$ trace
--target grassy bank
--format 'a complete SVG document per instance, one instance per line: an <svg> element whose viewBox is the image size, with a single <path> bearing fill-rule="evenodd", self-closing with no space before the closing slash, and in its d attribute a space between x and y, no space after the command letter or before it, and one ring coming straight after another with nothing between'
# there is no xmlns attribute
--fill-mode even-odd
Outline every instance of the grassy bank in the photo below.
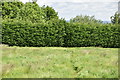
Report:
<svg viewBox="0 0 120 80"><path fill-rule="evenodd" d="M13 47L3 46L2 49L2 62L3 60L2 67L3 65L2 73L2 77L7 78L117 78L118 76L118 49L116 48L105 48L85 47L71 48L53 47Z"/></svg>

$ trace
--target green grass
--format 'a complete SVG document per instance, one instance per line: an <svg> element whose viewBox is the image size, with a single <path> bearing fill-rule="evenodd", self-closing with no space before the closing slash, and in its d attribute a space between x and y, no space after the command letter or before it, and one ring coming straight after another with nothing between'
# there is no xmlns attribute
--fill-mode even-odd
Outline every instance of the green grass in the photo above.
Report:
<svg viewBox="0 0 120 80"><path fill-rule="evenodd" d="M67 48L57 47L13 47L3 46L2 49L2 64L3 68L2 77L5 78L118 78L118 49L116 48L108 48L90 47Z"/></svg>

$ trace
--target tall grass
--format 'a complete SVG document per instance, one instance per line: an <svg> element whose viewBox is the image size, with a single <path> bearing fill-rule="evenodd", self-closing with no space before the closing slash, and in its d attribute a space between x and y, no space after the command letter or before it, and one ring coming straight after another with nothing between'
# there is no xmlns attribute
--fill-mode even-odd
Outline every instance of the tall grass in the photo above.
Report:
<svg viewBox="0 0 120 80"><path fill-rule="evenodd" d="M3 61L2 65L7 67L4 67L2 68L6 70L4 71L2 77L5 78L117 78L118 76L118 49L116 48L106 48L90 47L72 48L68 48L58 47L60 48L54 47L37 47L39 48L31 47L5 47L7 46L2 47L3 54L2 57L3 57L2 60Z"/></svg>

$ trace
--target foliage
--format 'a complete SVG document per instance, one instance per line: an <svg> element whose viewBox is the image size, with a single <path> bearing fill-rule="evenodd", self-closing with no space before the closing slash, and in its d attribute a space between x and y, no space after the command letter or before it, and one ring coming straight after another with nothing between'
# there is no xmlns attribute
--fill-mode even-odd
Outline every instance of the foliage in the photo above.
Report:
<svg viewBox="0 0 120 80"><path fill-rule="evenodd" d="M113 15L115 16L111 16L111 22L114 24L120 24L120 13L117 12Z"/></svg>
<svg viewBox="0 0 120 80"><path fill-rule="evenodd" d="M71 19L70 22L73 23L84 23L89 24L102 23L102 21L100 20L95 19L95 17L93 16L81 15L77 16L76 17Z"/></svg>
<svg viewBox="0 0 120 80"><path fill-rule="evenodd" d="M32 22L35 23L44 22L45 20L45 14L42 8L40 7L39 6L37 3L33 3L29 2L25 4L24 5L20 10L19 14L18 19L22 20L27 21L27 20Z"/></svg>
<svg viewBox="0 0 120 80"><path fill-rule="evenodd" d="M118 29L119 25L106 24L102 25L96 25L96 26L85 24L78 24L66 23L66 21L65 20L61 20L55 19L56 20L52 20L45 23L34 23L34 24L30 22L17 20L9 21L4 21L2 25L3 26L2 35L3 43L6 44L20 46L56 46L73 47L85 47L92 46L109 47L119 47L118 40L119 34L120 36Z"/></svg>
<svg viewBox="0 0 120 80"><path fill-rule="evenodd" d="M18 13L21 8L22 8L24 4L21 2L2 2L2 18L5 19L10 18L8 19L13 19L17 17L18 17Z"/></svg>
<svg viewBox="0 0 120 80"><path fill-rule="evenodd" d="M11 21L12 20L8 21L9 20L5 21L4 21L2 25L3 26L2 35L2 40L3 38L2 42L5 44L8 44L12 46L12 45L21 46L63 46L64 42L64 36L65 34L64 25L63 26L64 22L63 20L56 20L50 21L46 23L35 23L33 24L32 22L22 21L18 20L17 22L17 20Z"/></svg>
<svg viewBox="0 0 120 80"><path fill-rule="evenodd" d="M65 26L67 27L66 30L66 35L67 35L65 39L65 42L66 46L71 47L86 47L90 46L109 47L119 47L119 45L118 38L120 34L118 30L119 25L114 25L108 24L100 25L92 26L94 25L80 24L82 25L78 24L70 24L69 26Z"/></svg>
<svg viewBox="0 0 120 80"><path fill-rule="evenodd" d="M58 19L58 13L56 12L55 11L52 7L46 6L48 7L42 6L44 7L39 7L39 6L36 2L30 3L32 2L28 2L24 4L21 2L2 2L2 18L5 19L15 19L27 21L31 21L33 23L38 23L47 21L56 18L54 19Z"/></svg>
<svg viewBox="0 0 120 80"><path fill-rule="evenodd" d="M42 8L44 11L46 15L46 20L50 20L56 18L54 19L58 19L58 13L56 12L55 11L52 7L47 6L43 6Z"/></svg>

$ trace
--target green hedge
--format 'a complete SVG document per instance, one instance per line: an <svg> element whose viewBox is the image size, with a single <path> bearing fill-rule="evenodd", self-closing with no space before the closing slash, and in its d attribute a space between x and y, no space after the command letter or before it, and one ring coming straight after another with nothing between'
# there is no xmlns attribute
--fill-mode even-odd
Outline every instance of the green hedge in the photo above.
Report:
<svg viewBox="0 0 120 80"><path fill-rule="evenodd" d="M36 23L34 24L30 22L20 21L4 21L2 25L3 29L2 30L2 43L5 44L9 44L11 46L15 45L16 46L63 46L64 44L65 28L63 24L62 26L63 21L61 20L56 20L58 21L43 23L38 23L40 24Z"/></svg>
<svg viewBox="0 0 120 80"><path fill-rule="evenodd" d="M66 27L66 35L67 35L65 39L65 42L66 46L71 47L86 47L90 46L105 47L112 47L116 48L119 47L119 40L118 42L119 38L118 40L120 34L118 29L118 25L120 27L119 25L105 24L87 25L89 24L70 24L70 25Z"/></svg>
<svg viewBox="0 0 120 80"><path fill-rule="evenodd" d="M105 24L97 25L79 24L67 23L63 20L55 20L49 21L45 23L36 23L34 24L30 22L20 21L15 20L13 21L3 21L2 28L2 42L3 44L7 44L11 46L32 46L34 47L53 46L51 47L56 46L61 47L59 46L68 47L87 47L91 46L104 47L110 47L117 48L119 47L119 43L118 38L120 34L118 29L119 25Z"/></svg>

